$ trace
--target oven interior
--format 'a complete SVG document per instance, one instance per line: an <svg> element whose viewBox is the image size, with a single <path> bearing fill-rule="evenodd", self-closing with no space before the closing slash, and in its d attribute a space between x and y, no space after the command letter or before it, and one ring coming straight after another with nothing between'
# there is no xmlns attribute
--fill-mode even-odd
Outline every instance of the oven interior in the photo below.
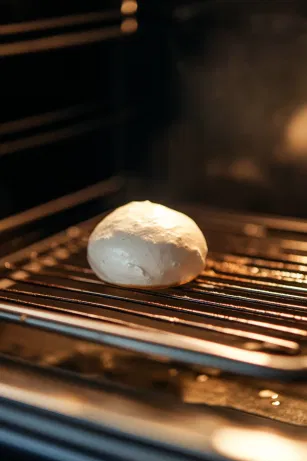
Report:
<svg viewBox="0 0 307 461"><path fill-rule="evenodd" d="M50 412L54 406L56 413L85 420L87 426L94 422L101 426L101 414L108 410L114 413L109 423L112 430L128 431L121 407L127 405L126 416L147 419L148 430L136 421L132 424L134 434L144 439L151 433L150 444L154 444L156 454L147 446L146 450L154 456L161 456L161 444L172 441L172 449L178 450L187 458L195 456L188 450L198 450L203 459L217 459L222 454L228 459L247 459L246 447L227 442L228 432L236 438L245 433L251 445L258 432L268 447L272 441L277 452L285 443L300 456L305 453L306 401L306 363L305 292L304 235L307 231L306 222L275 218L268 218L218 212L198 206L182 205L181 209L188 212L203 228L204 218L210 251L206 269L196 280L182 287L158 291L125 289L105 284L97 279L88 266L86 256L87 239L92 228L101 218L101 214L1 259L0 304L1 308L0 353L1 361L5 426L13 423L14 444L20 443L18 431L24 416L22 410L20 421L7 412L7 398L11 404L34 405L37 410ZM31 429L31 450L40 452L37 437L49 438L52 434L52 442L67 448L50 423L50 433ZM96 417L88 407L94 407L105 392L113 394L98 404L102 406ZM151 434L155 426L155 417L163 420L166 426ZM182 441L176 438L187 426L190 439ZM202 436L200 445L195 445L199 430L206 432L208 440ZM167 428L174 423L179 425L174 434L169 434ZM91 439L87 438L83 450L93 450ZM266 454L259 450L255 459L265 459ZM272 439L265 440L266 431L271 432ZM152 416L154 401L156 414ZM111 405L112 399L121 400ZM73 431L75 441L77 426Z"/></svg>
<svg viewBox="0 0 307 461"><path fill-rule="evenodd" d="M307 144L305 71L306 25L304 6L301 2L265 4L258 2L156 2L97 2L38 5L33 2L5 2L0 27L4 87L16 89L3 95L0 154L2 198L0 210L0 447L6 459L99 460L185 459L263 461L274 459L295 461L307 459L306 424L307 329L306 304L307 276L307 218L304 200ZM189 214L199 224L208 241L209 253L205 271L194 281L182 287L156 291L118 288L99 281L88 266L86 255L88 237L94 226L113 208L132 199L155 199Z"/></svg>

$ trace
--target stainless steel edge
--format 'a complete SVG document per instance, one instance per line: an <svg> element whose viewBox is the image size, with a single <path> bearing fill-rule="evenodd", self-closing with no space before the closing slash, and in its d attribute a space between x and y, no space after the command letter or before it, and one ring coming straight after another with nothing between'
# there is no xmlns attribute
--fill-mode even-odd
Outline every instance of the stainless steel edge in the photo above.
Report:
<svg viewBox="0 0 307 461"><path fill-rule="evenodd" d="M162 356L181 362L197 365L221 368L225 371L229 371L241 374L251 374L267 378L284 378L292 376L307 376L307 356L287 357L280 355L272 356L262 352L247 351L234 347L194 338L147 328L127 327L98 320L89 319L81 315L69 315L36 308L25 307L11 303L0 302L0 319L21 322L25 325L34 326L86 340L139 352Z"/></svg>

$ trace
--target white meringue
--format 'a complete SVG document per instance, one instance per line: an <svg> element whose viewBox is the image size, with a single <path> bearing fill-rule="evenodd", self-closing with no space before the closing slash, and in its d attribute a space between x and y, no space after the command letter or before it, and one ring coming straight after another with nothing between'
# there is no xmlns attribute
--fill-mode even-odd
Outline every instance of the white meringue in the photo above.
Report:
<svg viewBox="0 0 307 461"><path fill-rule="evenodd" d="M203 271L207 254L207 244L204 236L195 222L188 216L159 204L143 201L145 202L131 202L113 211L97 225L90 237L88 245L88 261L91 267L98 277L104 281L114 284L132 287L160 288L179 285L189 282Z"/></svg>

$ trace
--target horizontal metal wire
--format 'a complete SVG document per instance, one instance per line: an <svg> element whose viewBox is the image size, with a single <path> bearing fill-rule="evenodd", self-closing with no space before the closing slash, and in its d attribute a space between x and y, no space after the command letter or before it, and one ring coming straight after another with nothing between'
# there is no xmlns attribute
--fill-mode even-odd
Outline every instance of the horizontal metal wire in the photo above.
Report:
<svg viewBox="0 0 307 461"><path fill-rule="evenodd" d="M81 14L77 14L58 17L18 23L8 24L0 24L0 35L23 33L59 28L68 27L78 25L93 23L118 19L120 18L120 12L115 10L108 10L104 11L98 11Z"/></svg>
<svg viewBox="0 0 307 461"><path fill-rule="evenodd" d="M81 46L121 37L121 31L119 26L110 26L108 27L85 31L70 33L60 34L52 36L18 42L14 42L2 45L0 45L0 56L5 57L40 52L48 50L60 49L77 46Z"/></svg>
<svg viewBox="0 0 307 461"><path fill-rule="evenodd" d="M196 280L185 286L157 291L125 288L108 285L98 280L89 267L86 258L86 241L89 229L81 226L82 232L42 255L38 254L30 260L24 261L22 266L8 271L6 278L10 283L0 291L0 300L45 310L72 314L137 328L143 328L177 335L182 338L191 337L252 351L262 351L270 354L303 355L307 349L307 266L302 261L294 262L286 259L294 254L285 255L286 262L277 258L278 254L291 247L285 239L267 239L265 231L260 231L256 246L254 237L237 237L234 242L226 232L219 247L213 242L206 269ZM253 247L255 251L251 257L246 250ZM292 251L300 247L300 242L296 241ZM271 259L266 256L273 253L275 257ZM213 231L215 240L219 232ZM210 250L211 246L209 231L208 237ZM211 221L211 229L216 225ZM263 259L262 253L268 250Z"/></svg>
<svg viewBox="0 0 307 461"><path fill-rule="evenodd" d="M85 120L77 122L69 122L68 125L62 128L52 129L43 133L22 137L20 139L4 142L0 145L0 156L17 152L23 150L30 149L72 138L107 127L129 120L133 115L132 111L126 110L119 113L89 120Z"/></svg>
<svg viewBox="0 0 307 461"><path fill-rule="evenodd" d="M5 122L0 125L0 135L10 134L22 131L26 131L35 128L40 127L64 120L69 120L81 115L86 115L97 110L98 105L91 103L84 103L61 109L52 111L26 117L22 119Z"/></svg>

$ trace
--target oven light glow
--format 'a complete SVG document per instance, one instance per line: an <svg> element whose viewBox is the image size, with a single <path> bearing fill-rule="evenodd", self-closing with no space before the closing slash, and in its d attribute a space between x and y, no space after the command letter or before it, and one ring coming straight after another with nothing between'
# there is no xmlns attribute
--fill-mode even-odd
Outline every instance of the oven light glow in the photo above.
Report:
<svg viewBox="0 0 307 461"><path fill-rule="evenodd" d="M296 442L282 437L277 434L258 430L251 430L231 428L226 427L218 430L214 435L212 443L215 449L221 454L227 457L241 461L270 461L274 460L283 461L305 461L307 458L307 446L301 442Z"/></svg>
<svg viewBox="0 0 307 461"><path fill-rule="evenodd" d="M294 115L290 120L289 124L287 128L287 134L286 132L288 147L290 152L297 156L304 156L307 152L307 106L305 105L298 111Z"/></svg>
<svg viewBox="0 0 307 461"><path fill-rule="evenodd" d="M132 18L128 18L124 20L121 25L121 32L126 33L132 33L136 31L138 27L138 23L136 19Z"/></svg>
<svg viewBox="0 0 307 461"><path fill-rule="evenodd" d="M135 14L137 10L138 6L136 1L134 0L126 0L122 2L121 9L121 13L126 15Z"/></svg>

